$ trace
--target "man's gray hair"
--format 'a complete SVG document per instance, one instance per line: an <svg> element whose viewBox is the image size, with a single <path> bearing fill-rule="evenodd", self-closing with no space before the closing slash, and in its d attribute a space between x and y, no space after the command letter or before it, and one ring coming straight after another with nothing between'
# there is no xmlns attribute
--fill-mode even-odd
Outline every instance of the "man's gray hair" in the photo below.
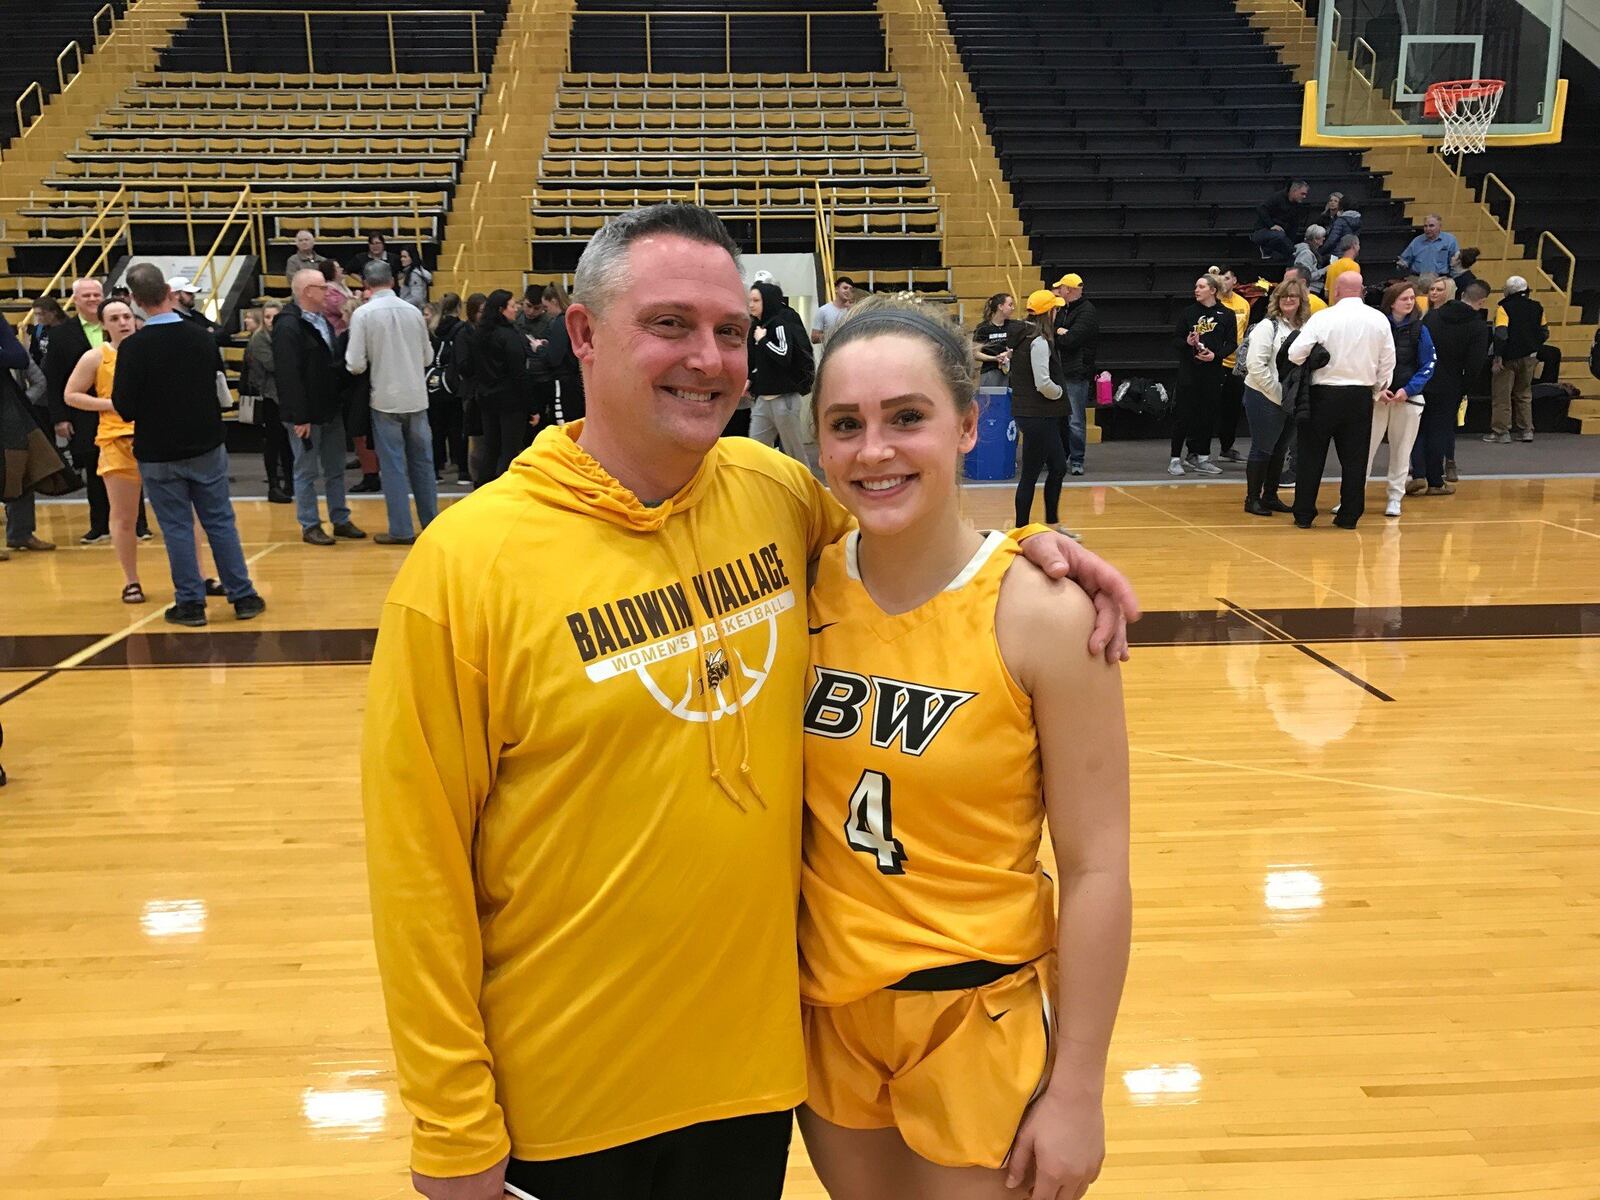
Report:
<svg viewBox="0 0 1600 1200"><path fill-rule="evenodd" d="M1337 253L1341 255L1359 246L1359 238L1352 234L1342 239L1337 248Z"/></svg>
<svg viewBox="0 0 1600 1200"><path fill-rule="evenodd" d="M651 235L672 235L699 242L727 253L737 269L740 261L739 250L721 219L709 209L694 204L664 203L630 210L611 219L590 240L579 260L573 278L573 299L592 311L601 312L628 285L627 253L634 242Z"/></svg>
<svg viewBox="0 0 1600 1200"><path fill-rule="evenodd" d="M1327 229L1321 225L1313 224L1308 226L1305 232L1305 238L1307 242L1325 240L1327 236Z"/></svg>
<svg viewBox="0 0 1600 1200"><path fill-rule="evenodd" d="M392 268L385 262L374 260L367 263L363 269L363 280L370 287L384 288L393 286L394 274Z"/></svg>

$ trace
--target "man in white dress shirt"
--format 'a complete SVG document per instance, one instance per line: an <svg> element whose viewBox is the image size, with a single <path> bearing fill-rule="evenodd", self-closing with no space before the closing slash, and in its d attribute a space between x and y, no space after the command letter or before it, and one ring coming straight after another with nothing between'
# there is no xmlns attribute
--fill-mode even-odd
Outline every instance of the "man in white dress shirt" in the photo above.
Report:
<svg viewBox="0 0 1600 1200"><path fill-rule="evenodd" d="M1364 510L1364 489L1374 403L1390 387L1396 358L1389 318L1362 302L1364 283L1358 271L1348 271L1337 279L1331 306L1312 315L1288 349L1289 360L1303 365L1317 344L1328 350L1329 362L1312 374L1309 415L1298 427L1294 521L1299 528L1309 528L1317 514L1317 496L1330 442L1338 453L1342 473L1340 503L1334 525L1354 530Z"/></svg>

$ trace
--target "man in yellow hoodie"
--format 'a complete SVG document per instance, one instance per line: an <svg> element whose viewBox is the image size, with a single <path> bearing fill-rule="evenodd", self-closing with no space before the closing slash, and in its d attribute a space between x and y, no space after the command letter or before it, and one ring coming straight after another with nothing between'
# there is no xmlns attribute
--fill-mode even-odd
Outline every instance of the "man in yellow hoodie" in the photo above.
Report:
<svg viewBox="0 0 1600 1200"><path fill-rule="evenodd" d="M430 1200L764 1200L781 1194L792 1108L805 1097L795 935L801 803L801 710L807 658L806 565L845 530L846 516L799 463L747 439L718 439L745 386L747 303L734 244L715 215L690 205L661 205L615 218L585 249L567 322L589 396L587 421L545 431L503 477L442 513L410 553L386 601L372 668L363 750L363 787L377 950L403 1099L413 1116L412 1182ZM1105 617L1091 650L1121 655L1135 602L1122 576L1062 537L1031 538L1029 558L1099 594Z"/></svg>

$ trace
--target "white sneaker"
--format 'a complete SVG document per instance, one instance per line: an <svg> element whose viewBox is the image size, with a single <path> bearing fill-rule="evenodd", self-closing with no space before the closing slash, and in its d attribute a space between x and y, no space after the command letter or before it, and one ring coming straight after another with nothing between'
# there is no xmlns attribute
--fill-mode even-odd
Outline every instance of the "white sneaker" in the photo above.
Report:
<svg viewBox="0 0 1600 1200"><path fill-rule="evenodd" d="M1222 469L1213 462L1209 456L1190 457L1187 461L1187 466L1201 475L1216 476L1223 474Z"/></svg>
<svg viewBox="0 0 1600 1200"><path fill-rule="evenodd" d="M1186 473L1181 459L1177 457L1172 457L1169 462L1167 470L1168 474L1172 476L1182 476Z"/></svg>
<svg viewBox="0 0 1600 1200"><path fill-rule="evenodd" d="M1385 510L1385 517L1398 518L1401 514L1401 501L1397 499L1392 499L1388 501Z"/></svg>

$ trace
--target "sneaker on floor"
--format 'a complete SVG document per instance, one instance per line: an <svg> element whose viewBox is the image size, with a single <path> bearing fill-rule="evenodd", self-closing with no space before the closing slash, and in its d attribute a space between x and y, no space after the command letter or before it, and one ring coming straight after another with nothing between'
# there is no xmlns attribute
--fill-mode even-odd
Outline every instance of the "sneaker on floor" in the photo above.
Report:
<svg viewBox="0 0 1600 1200"><path fill-rule="evenodd" d="M365 494L375 494L381 492L382 488L380 477L376 475L364 475L360 482L349 489L350 493Z"/></svg>
<svg viewBox="0 0 1600 1200"><path fill-rule="evenodd" d="M1451 459L1446 459L1444 469L1444 476L1447 483L1454 483L1459 482L1458 470L1455 460Z"/></svg>
<svg viewBox="0 0 1600 1200"><path fill-rule="evenodd" d="M1209 456L1195 456L1191 455L1185 459L1184 465L1189 469L1203 475L1216 476L1223 474L1222 469L1213 462Z"/></svg>
<svg viewBox="0 0 1600 1200"><path fill-rule="evenodd" d="M1447 481L1446 483L1439 487L1428 487L1424 494L1428 496L1441 496L1454 495L1457 489Z"/></svg>
<svg viewBox="0 0 1600 1200"><path fill-rule="evenodd" d="M1398 518L1401 514L1401 500L1388 500L1385 510L1385 517Z"/></svg>
<svg viewBox="0 0 1600 1200"><path fill-rule="evenodd" d="M332 532L335 537L348 540L361 540L366 538L367 534L352 522L348 521L333 525Z"/></svg>
<svg viewBox="0 0 1600 1200"><path fill-rule="evenodd" d="M103 544L112 540L108 531L91 530L79 539L79 544L86 546Z"/></svg>
<svg viewBox="0 0 1600 1200"><path fill-rule="evenodd" d="M1182 476L1186 473L1181 459L1177 457L1170 458L1167 473L1172 476Z"/></svg>
<svg viewBox="0 0 1600 1200"><path fill-rule="evenodd" d="M206 610L203 602L182 602L170 606L164 613L165 620L170 623L192 627L201 627L207 624Z"/></svg>
<svg viewBox="0 0 1600 1200"><path fill-rule="evenodd" d="M289 504L293 502L293 496L289 493L274 487L269 487L267 494L267 499L269 503L278 504Z"/></svg>
<svg viewBox="0 0 1600 1200"><path fill-rule="evenodd" d="M208 578L203 581L206 597L222 597L226 596L226 590L219 580L214 578Z"/></svg>
<svg viewBox="0 0 1600 1200"><path fill-rule="evenodd" d="M1406 495L1415 495L1420 494L1426 490L1428 486L1425 479L1413 478L1407 482L1405 489Z"/></svg>
<svg viewBox="0 0 1600 1200"><path fill-rule="evenodd" d="M1084 468L1083 464L1069 464L1069 472L1071 475L1080 476L1084 474Z"/></svg>
<svg viewBox="0 0 1600 1200"><path fill-rule="evenodd" d="M1230 463L1243 463L1245 460L1245 456L1233 448L1220 451L1217 457L1219 460Z"/></svg>
<svg viewBox="0 0 1600 1200"><path fill-rule="evenodd" d="M373 536L374 544L386 545L410 546L416 542L415 536L407 537L397 537L386 532L381 532Z"/></svg>
<svg viewBox="0 0 1600 1200"><path fill-rule="evenodd" d="M57 548L54 543L46 542L34 535L30 535L27 539L19 542L7 542L7 549L35 552L49 552Z"/></svg>
<svg viewBox="0 0 1600 1200"><path fill-rule="evenodd" d="M1082 542L1082 535L1071 530L1059 523L1055 523L1050 527L1057 532L1077 542Z"/></svg>
<svg viewBox="0 0 1600 1200"><path fill-rule="evenodd" d="M334 539L319 525L304 528L302 536L302 540L308 544L319 546L330 546L334 544Z"/></svg>
<svg viewBox="0 0 1600 1200"><path fill-rule="evenodd" d="M1534 434L1532 430L1523 430L1519 435L1518 440L1525 443L1530 443L1534 441Z"/></svg>
<svg viewBox="0 0 1600 1200"><path fill-rule="evenodd" d="M265 602L257 593L245 596L233 604L237 620L249 620L261 614L266 608Z"/></svg>
<svg viewBox="0 0 1600 1200"><path fill-rule="evenodd" d="M1490 432L1482 436L1481 441L1487 443L1509 444L1512 440L1509 432L1499 433Z"/></svg>
<svg viewBox="0 0 1600 1200"><path fill-rule="evenodd" d="M147 542L153 539L153 532L147 527L141 530L136 530L136 539L140 542Z"/></svg>

